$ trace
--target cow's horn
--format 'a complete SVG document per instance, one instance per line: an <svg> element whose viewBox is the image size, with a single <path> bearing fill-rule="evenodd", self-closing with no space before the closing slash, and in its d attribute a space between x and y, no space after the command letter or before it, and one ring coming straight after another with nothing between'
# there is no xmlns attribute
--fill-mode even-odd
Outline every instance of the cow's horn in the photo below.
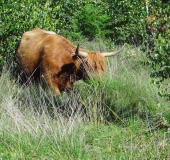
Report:
<svg viewBox="0 0 170 160"><path fill-rule="evenodd" d="M87 52L79 51L79 44L78 44L75 52L76 56L81 55L79 56L87 57L88 55L88 53Z"/></svg>
<svg viewBox="0 0 170 160"><path fill-rule="evenodd" d="M102 53L103 56L108 57L109 56L113 56L117 54L123 50L126 44L126 42L119 50L112 52L106 52Z"/></svg>
<svg viewBox="0 0 170 160"><path fill-rule="evenodd" d="M89 56L88 55L88 53L87 52L79 51L79 55L85 57Z"/></svg>
<svg viewBox="0 0 170 160"><path fill-rule="evenodd" d="M79 44L78 44L75 52L76 56L80 55L79 54Z"/></svg>

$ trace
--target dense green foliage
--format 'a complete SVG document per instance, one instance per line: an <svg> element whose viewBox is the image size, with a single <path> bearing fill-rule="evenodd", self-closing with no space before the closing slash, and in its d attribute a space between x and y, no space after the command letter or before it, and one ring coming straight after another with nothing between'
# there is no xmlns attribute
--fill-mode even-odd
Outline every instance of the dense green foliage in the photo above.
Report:
<svg viewBox="0 0 170 160"><path fill-rule="evenodd" d="M153 32L149 37L148 35L148 43L147 41L148 46L147 50L147 54L149 58L149 62L151 66L153 69L151 76L155 78L154 83L156 83L160 89L159 92L160 95L165 96L169 99L170 99L170 14L169 16L170 8L170 2L168 1L162 1L158 0L160 1L151 1L150 4L151 6L149 12L150 10L150 15L154 15L155 19L149 24L152 28Z"/></svg>
<svg viewBox="0 0 170 160"><path fill-rule="evenodd" d="M150 59L150 61L149 62L153 69L151 76L155 78L153 81L158 87L159 89L159 94L162 96L166 96L169 100L170 98L170 43L169 38L170 40L170 34L166 36L167 37L159 35L155 42L154 40L153 48L148 52L148 56Z"/></svg>

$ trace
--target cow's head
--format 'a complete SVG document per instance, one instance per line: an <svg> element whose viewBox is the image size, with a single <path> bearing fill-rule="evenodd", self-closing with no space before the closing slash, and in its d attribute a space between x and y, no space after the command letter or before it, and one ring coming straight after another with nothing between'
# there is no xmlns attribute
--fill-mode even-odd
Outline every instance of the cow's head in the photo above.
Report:
<svg viewBox="0 0 170 160"><path fill-rule="evenodd" d="M87 78L89 73L93 74L95 76L100 76L104 73L105 69L105 57L113 56L117 54L123 50L126 44L124 44L120 49L113 52L106 52L102 53L98 52L87 52L80 50L79 49L79 45L77 46L75 54L73 57L76 61L75 62L77 70L77 77L80 79L85 79Z"/></svg>

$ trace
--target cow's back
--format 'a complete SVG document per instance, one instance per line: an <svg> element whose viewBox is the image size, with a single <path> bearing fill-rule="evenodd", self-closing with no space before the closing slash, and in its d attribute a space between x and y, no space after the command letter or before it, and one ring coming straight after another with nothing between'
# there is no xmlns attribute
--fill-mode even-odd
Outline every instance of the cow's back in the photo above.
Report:
<svg viewBox="0 0 170 160"><path fill-rule="evenodd" d="M42 29L37 28L31 31L25 32L22 36L19 48L18 49L17 57L21 70L23 70L29 75L31 75L36 69L39 65L41 50L41 49L43 42L47 37L53 35L51 34L55 34L54 32L42 30Z"/></svg>

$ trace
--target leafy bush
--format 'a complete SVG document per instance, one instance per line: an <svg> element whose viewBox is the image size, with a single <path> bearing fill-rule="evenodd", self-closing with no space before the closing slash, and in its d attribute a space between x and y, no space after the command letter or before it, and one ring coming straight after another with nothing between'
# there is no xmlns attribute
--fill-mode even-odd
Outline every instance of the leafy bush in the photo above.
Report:
<svg viewBox="0 0 170 160"><path fill-rule="evenodd" d="M145 23L146 14L145 5L144 1L137 0L135 1L123 0L125 1L113 1L107 0L107 9L106 7L108 14L109 14L112 21L112 24L110 28L112 30L112 34L110 35L115 42L120 43L125 41L132 44L139 45L142 43L146 36Z"/></svg>
<svg viewBox="0 0 170 160"><path fill-rule="evenodd" d="M165 96L170 99L170 43L169 39L170 37L168 34L166 38L159 35L157 39L154 41L154 45L152 49L148 52L148 56L150 59L150 65L152 66L153 70L151 76L156 79L153 80L153 81L158 87L160 90L159 89L159 93L161 96Z"/></svg>
<svg viewBox="0 0 170 160"><path fill-rule="evenodd" d="M83 36L87 37L91 40L93 40L97 36L103 38L105 38L108 33L112 33L111 30L107 29L108 27L111 23L110 17L105 13L103 8L100 6L95 6L91 4L87 4L81 9L83 10L78 11L78 12L75 16L76 23L75 21L75 23L77 27L77 29Z"/></svg>
<svg viewBox="0 0 170 160"><path fill-rule="evenodd" d="M149 58L149 63L150 63L153 70L151 76L154 77L153 82L158 85L159 89L159 94L163 96L166 96L169 100L170 98L170 39L170 18L169 14L170 10L170 2L163 1L163 2L159 0L160 1L153 2L155 1L151 1L150 4L153 5L150 9L150 14L155 16L155 17L151 24L148 25L153 28L154 32L148 38L148 43L147 54Z"/></svg>

